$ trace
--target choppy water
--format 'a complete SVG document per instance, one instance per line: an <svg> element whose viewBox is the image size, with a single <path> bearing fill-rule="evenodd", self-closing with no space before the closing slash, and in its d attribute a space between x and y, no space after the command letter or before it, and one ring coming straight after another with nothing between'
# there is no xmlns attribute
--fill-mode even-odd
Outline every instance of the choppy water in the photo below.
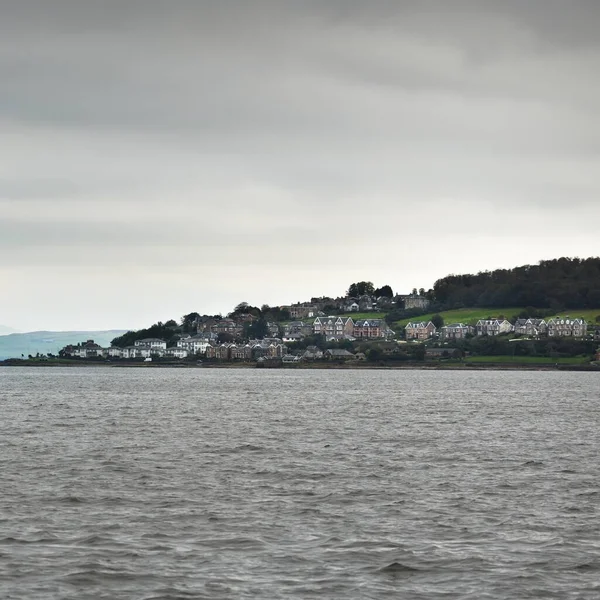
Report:
<svg viewBox="0 0 600 600"><path fill-rule="evenodd" d="M0 368L0 598L10 599L113 599L373 598L450 599L523 598L595 599L600 597L600 474L598 450L600 437L600 376L590 373L511 372L336 371Z"/></svg>

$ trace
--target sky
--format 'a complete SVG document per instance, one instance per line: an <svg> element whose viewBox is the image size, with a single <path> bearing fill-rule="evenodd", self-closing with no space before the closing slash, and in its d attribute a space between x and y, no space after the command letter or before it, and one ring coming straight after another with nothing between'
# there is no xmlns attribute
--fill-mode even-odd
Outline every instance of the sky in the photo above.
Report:
<svg viewBox="0 0 600 600"><path fill-rule="evenodd" d="M431 285L444 275L529 264L561 256L599 255L600 183L600 3L595 0L419 0L194 1L190 0L0 0L0 324L23 331L140 328L191 312L227 314L238 303L281 305L324 295L342 296L352 282L366 280L401 293Z"/></svg>

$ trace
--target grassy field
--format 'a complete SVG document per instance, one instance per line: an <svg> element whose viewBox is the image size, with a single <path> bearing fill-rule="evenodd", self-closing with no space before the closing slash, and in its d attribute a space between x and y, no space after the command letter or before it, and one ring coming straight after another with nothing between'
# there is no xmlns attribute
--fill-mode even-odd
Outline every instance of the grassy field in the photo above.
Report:
<svg viewBox="0 0 600 600"><path fill-rule="evenodd" d="M443 317L445 324L461 322L466 324L475 325L479 319L484 319L490 316L495 317L502 315L507 319L511 320L524 309L522 308L509 308L501 309L479 308L465 308L440 312L439 314ZM430 313L418 317L414 317L410 319L403 319L395 323L395 325L404 326L410 321L429 321L436 313Z"/></svg>
<svg viewBox="0 0 600 600"><path fill-rule="evenodd" d="M507 319L512 321L524 308L523 307L517 308L511 308L498 309L486 308L468 308L445 311L438 313L443 317L445 325L453 323L460 322L470 325L475 325L479 319L484 319L490 316L495 317L502 315ZM600 314L600 308L597 309L573 310L564 311L554 316L563 316L568 315L572 317L578 317L585 318L589 323L594 324L596 316ZM398 321L393 325L403 327L410 321L428 321L435 313L429 313L428 314Z"/></svg>
<svg viewBox="0 0 600 600"><path fill-rule="evenodd" d="M588 324L595 324L596 316L600 316L600 307L595 309L581 309L583 310L574 309L566 310L554 316L563 316L578 317L585 318L588 322ZM553 317L548 317L547 319Z"/></svg>
<svg viewBox="0 0 600 600"><path fill-rule="evenodd" d="M473 356L464 359L465 364L472 363L501 363L524 364L585 364L589 362L589 358L575 357L556 358L546 357L524 356Z"/></svg>

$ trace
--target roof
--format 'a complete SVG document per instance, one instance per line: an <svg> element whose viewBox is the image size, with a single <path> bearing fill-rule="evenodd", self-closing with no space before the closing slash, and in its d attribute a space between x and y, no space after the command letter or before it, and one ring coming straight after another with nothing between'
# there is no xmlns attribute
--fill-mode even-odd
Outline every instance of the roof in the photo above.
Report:
<svg viewBox="0 0 600 600"><path fill-rule="evenodd" d="M338 357L342 357L355 356L347 350L343 349L329 349L325 352L332 356Z"/></svg>
<svg viewBox="0 0 600 600"><path fill-rule="evenodd" d="M430 321L427 322L424 321L420 322L409 322L406 326L406 328L426 328L426 327L431 324L435 329L435 325Z"/></svg>

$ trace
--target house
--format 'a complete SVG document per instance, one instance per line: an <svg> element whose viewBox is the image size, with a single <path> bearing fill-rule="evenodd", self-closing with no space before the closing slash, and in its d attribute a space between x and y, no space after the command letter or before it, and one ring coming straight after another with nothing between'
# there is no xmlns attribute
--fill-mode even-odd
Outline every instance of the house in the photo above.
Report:
<svg viewBox="0 0 600 600"><path fill-rule="evenodd" d="M340 317L330 316L328 317L317 317L313 324L313 333L316 335L324 335L328 340L333 339L340 339L353 336L354 322L351 317Z"/></svg>
<svg viewBox="0 0 600 600"><path fill-rule="evenodd" d="M267 322L267 333L269 337L276 337L280 335L280 327L278 323L274 322Z"/></svg>
<svg viewBox="0 0 600 600"><path fill-rule="evenodd" d="M302 360L318 360L323 358L323 352L316 346L308 346L302 356Z"/></svg>
<svg viewBox="0 0 600 600"><path fill-rule="evenodd" d="M458 358L462 357L462 353L459 349L453 348L448 348L443 347L439 348L425 348L425 358L428 359L454 358Z"/></svg>
<svg viewBox="0 0 600 600"><path fill-rule="evenodd" d="M117 347L112 347L112 346L106 349L106 353L109 358L121 358L123 353L121 348Z"/></svg>
<svg viewBox="0 0 600 600"><path fill-rule="evenodd" d="M369 295L365 294L358 298L358 303L360 311L370 311L374 310L374 302L375 302L374 298Z"/></svg>
<svg viewBox="0 0 600 600"><path fill-rule="evenodd" d="M355 301L351 301L344 306L344 311L347 312L357 312L361 309L360 308L359 304Z"/></svg>
<svg viewBox="0 0 600 600"><path fill-rule="evenodd" d="M78 344L75 346L68 346L64 349L64 353L74 357L85 358L95 358L104 356L107 351L90 339L83 343ZM67 348L70 350L67 352Z"/></svg>
<svg viewBox="0 0 600 600"><path fill-rule="evenodd" d="M282 362L285 363L295 363L300 362L301 358L302 357L294 355L288 354L287 354L282 357Z"/></svg>
<svg viewBox="0 0 600 600"><path fill-rule="evenodd" d="M422 321L420 322L409 322L405 328L405 338L408 340L427 340L435 336L437 330L434 324L430 321L428 322Z"/></svg>
<svg viewBox="0 0 600 600"><path fill-rule="evenodd" d="M587 334L587 322L581 318L570 318L569 316L552 318L547 321L547 335L550 337L563 337L567 336L578 337L585 337Z"/></svg>
<svg viewBox="0 0 600 600"><path fill-rule="evenodd" d="M467 335L473 333L473 328L469 326L462 323L455 323L443 327L440 329L441 335L440 334L441 339L465 339Z"/></svg>
<svg viewBox="0 0 600 600"><path fill-rule="evenodd" d="M228 334L234 337L239 336L243 330L243 326L230 318L225 318L215 322L211 327L210 331L218 336L220 334Z"/></svg>
<svg viewBox="0 0 600 600"><path fill-rule="evenodd" d="M180 338L177 342L177 347L186 350L190 354L204 354L210 345L210 343L205 334L197 334L197 335Z"/></svg>
<svg viewBox="0 0 600 600"><path fill-rule="evenodd" d="M354 323L352 336L356 338L371 339L382 338L386 338L394 334L383 319L369 319L367 320L358 320Z"/></svg>
<svg viewBox="0 0 600 600"><path fill-rule="evenodd" d="M284 328L284 334L286 337L295 336L299 336L299 340L308 335L311 335L313 331L313 326L309 323L301 320L299 321L292 321L287 324Z"/></svg>
<svg viewBox="0 0 600 600"><path fill-rule="evenodd" d="M532 337L537 337L546 333L547 327L545 320L541 319L527 318L529 319L516 319L514 326L514 333L517 335L526 335Z"/></svg>
<svg viewBox="0 0 600 600"><path fill-rule="evenodd" d="M354 354L350 353L348 350L342 349L327 349L324 354L324 357L331 360L350 360L355 358Z"/></svg>
<svg viewBox="0 0 600 600"><path fill-rule="evenodd" d="M291 319L295 320L315 317L318 309L314 304L301 303L292 305L279 307L283 310L287 310L290 314Z"/></svg>
<svg viewBox="0 0 600 600"><path fill-rule="evenodd" d="M225 360L230 360L231 356L231 348L235 345L227 343L226 344L214 345L216 346L210 345L206 350L206 356L208 359Z"/></svg>
<svg viewBox="0 0 600 600"><path fill-rule="evenodd" d="M165 356L180 359L186 358L189 354L188 350L182 347L176 346L178 347L167 348L165 352Z"/></svg>
<svg viewBox="0 0 600 600"><path fill-rule="evenodd" d="M133 343L137 347L147 347L153 349L162 349L162 350L166 349L167 345L165 341L161 339L155 338L144 338L146 339L137 340Z"/></svg>
<svg viewBox="0 0 600 600"><path fill-rule="evenodd" d="M429 305L429 300L425 296L421 296L416 294L412 294L408 295L403 295L398 297L403 304L405 310L410 309L426 309Z"/></svg>
<svg viewBox="0 0 600 600"><path fill-rule="evenodd" d="M493 336L511 332L513 328L512 324L507 319L480 319L476 325L476 332L479 337L484 335Z"/></svg>
<svg viewBox="0 0 600 600"><path fill-rule="evenodd" d="M231 349L230 356L232 360L243 361L248 361L252 359L252 347L249 343L244 345L236 346L232 346Z"/></svg>

